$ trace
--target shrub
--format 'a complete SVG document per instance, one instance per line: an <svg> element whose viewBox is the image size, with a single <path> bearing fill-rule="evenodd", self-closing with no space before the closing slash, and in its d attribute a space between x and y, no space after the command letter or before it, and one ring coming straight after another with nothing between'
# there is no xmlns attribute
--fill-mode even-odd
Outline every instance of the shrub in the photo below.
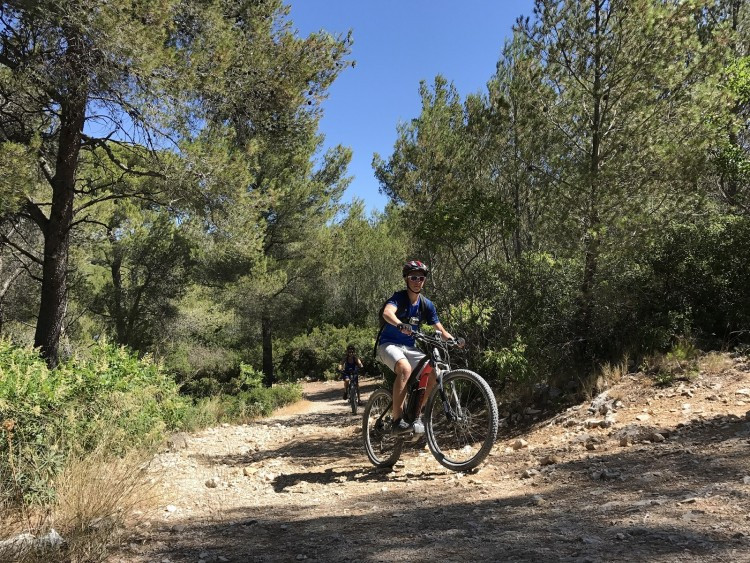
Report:
<svg viewBox="0 0 750 563"><path fill-rule="evenodd" d="M187 400L179 396L177 386L167 374L147 357L140 359L130 351L103 343L97 345L86 359L72 359L51 371L33 349L13 347L7 340L0 340L0 420L3 424L3 438L0 442L0 473L3 490L28 502L48 503L55 494L50 484L71 455L83 456L105 442L111 455L121 454L131 448L151 446L159 442L166 431L178 428L189 404Z"/></svg>
<svg viewBox="0 0 750 563"><path fill-rule="evenodd" d="M241 423L260 417L270 415L275 409L300 400L302 396L302 388L297 384L281 384L270 388L258 386L246 391L242 391L235 395L223 394L201 399L188 409L183 420L183 428L189 430L195 430L223 422Z"/></svg>
<svg viewBox="0 0 750 563"><path fill-rule="evenodd" d="M348 326L339 328L331 325L324 325L319 328L315 328L308 334L300 335L285 343L276 342L279 358L278 375L281 380L292 381L305 377L311 377L317 379L335 379L337 375L336 370L344 355L347 345L351 343L356 347L357 353L364 365L364 372L373 375L380 374L380 367L371 356L377 329Z"/></svg>
<svg viewBox="0 0 750 563"><path fill-rule="evenodd" d="M645 358L642 364L643 371L652 376L656 385L663 386L668 386L679 380L692 380L699 374L699 360L701 353L690 339L680 338L667 353L656 353Z"/></svg>
<svg viewBox="0 0 750 563"><path fill-rule="evenodd" d="M480 370L489 381L499 382L501 388L507 383L520 384L524 386L530 383L532 373L526 355L526 346L520 337L516 337L515 342L509 347L504 347L498 350L488 349L483 352Z"/></svg>

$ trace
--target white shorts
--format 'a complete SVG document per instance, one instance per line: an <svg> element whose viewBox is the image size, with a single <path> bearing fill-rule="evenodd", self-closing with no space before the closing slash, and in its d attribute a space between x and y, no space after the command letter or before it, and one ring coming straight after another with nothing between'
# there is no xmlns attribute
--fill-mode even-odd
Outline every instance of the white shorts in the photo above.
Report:
<svg viewBox="0 0 750 563"><path fill-rule="evenodd" d="M413 371L419 362L425 355L422 351L414 347L389 343L378 346L377 353L377 359L395 372L395 366L398 361L405 358L409 363Z"/></svg>

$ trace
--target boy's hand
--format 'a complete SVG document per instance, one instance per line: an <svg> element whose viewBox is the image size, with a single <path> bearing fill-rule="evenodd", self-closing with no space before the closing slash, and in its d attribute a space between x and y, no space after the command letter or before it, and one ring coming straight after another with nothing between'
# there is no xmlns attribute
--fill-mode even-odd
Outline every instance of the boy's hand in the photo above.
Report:
<svg viewBox="0 0 750 563"><path fill-rule="evenodd" d="M412 329L411 325L403 323L400 323L397 328L403 333L407 335L411 335L412 331Z"/></svg>

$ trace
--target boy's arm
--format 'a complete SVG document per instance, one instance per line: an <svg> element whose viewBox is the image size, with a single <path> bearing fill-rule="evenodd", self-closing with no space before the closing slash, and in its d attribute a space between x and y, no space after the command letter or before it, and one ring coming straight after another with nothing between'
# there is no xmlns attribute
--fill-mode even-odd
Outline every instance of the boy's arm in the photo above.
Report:
<svg viewBox="0 0 750 563"><path fill-rule="evenodd" d="M452 340L453 338L451 334L446 330L440 322L438 322L433 325L436 329L436 330L440 332L443 339L444 340Z"/></svg>

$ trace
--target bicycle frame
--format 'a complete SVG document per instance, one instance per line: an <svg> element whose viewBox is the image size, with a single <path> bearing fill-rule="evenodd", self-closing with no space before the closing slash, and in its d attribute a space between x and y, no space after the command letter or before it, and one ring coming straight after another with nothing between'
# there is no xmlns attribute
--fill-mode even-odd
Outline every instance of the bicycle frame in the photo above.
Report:
<svg viewBox="0 0 750 563"><path fill-rule="evenodd" d="M413 422L419 413L415 412L419 407L414 398L418 389L418 383L428 366L436 375L436 385L441 398L443 409L449 421L453 422L461 419L460 413L454 413L447 396L443 384L443 375L451 371L448 347L452 345L450 341L444 341L438 337L427 335L419 331L413 331L412 333L418 341L428 344L431 349L413 370L405 386L408 398L407 405L404 411L405 418L409 422ZM377 420L378 424L392 407L392 401ZM445 359L441 354L445 354Z"/></svg>
<svg viewBox="0 0 750 563"><path fill-rule="evenodd" d="M357 394L359 394L359 374L357 373L352 373L349 377L349 388L352 389L352 388L357 391Z"/></svg>

